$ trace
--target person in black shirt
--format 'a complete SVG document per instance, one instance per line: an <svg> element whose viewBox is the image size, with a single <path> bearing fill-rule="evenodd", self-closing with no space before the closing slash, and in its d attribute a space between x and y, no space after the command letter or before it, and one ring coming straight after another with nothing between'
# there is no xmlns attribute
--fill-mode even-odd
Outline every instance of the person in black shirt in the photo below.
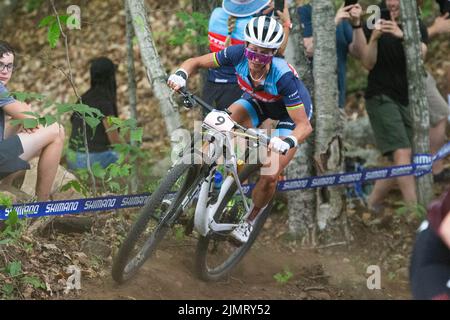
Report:
<svg viewBox="0 0 450 320"><path fill-rule="evenodd" d="M369 42L362 59L363 65L369 70L368 85L366 92L366 107L378 147L383 155L389 156L393 161L395 165L406 165L411 163L412 121L408 98L408 83L406 67L406 58L404 53L403 42L404 35L399 21L400 13L400 0L387 0L380 5L388 9L390 20L381 19L375 24L375 28L369 29L366 23L365 32ZM397 180L405 202L409 204L415 204L417 200L415 187L414 176L407 176L394 179L377 180L369 199L369 208L376 212L382 208L382 202L388 194L396 179ZM425 25L420 21L421 42L422 56L426 54L427 33Z"/></svg>
<svg viewBox="0 0 450 320"><path fill-rule="evenodd" d="M88 146L91 164L98 163L104 168L118 160L118 156L116 152L112 150L111 145L121 143L120 138L117 130L107 131L109 125L106 117L111 116L118 117L116 92L115 67L114 63L108 58L102 57L91 61L90 73L91 77L91 87L81 98L83 103L91 107L99 109L105 117L103 118L101 123L93 130L88 126L86 126ZM69 142L69 148L75 152L75 159L69 155L68 160L68 167L73 170L87 167L87 163L83 135L83 120L79 113L74 112L71 117L72 130Z"/></svg>

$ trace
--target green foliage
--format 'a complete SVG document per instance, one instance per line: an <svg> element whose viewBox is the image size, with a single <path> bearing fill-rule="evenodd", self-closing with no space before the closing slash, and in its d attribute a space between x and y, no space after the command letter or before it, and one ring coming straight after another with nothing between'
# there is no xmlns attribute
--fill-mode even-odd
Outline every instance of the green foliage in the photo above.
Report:
<svg viewBox="0 0 450 320"><path fill-rule="evenodd" d="M71 180L63 186L61 187L61 191L63 192L73 189L77 192L82 194L86 197L88 196L89 192L85 185L76 180Z"/></svg>
<svg viewBox="0 0 450 320"><path fill-rule="evenodd" d="M395 210L395 211L397 215L405 215L411 213L415 215L418 218L422 220L425 218L426 214L426 208L422 205L417 203L412 205L406 203L402 201L397 201L399 202L394 203L400 207Z"/></svg>
<svg viewBox="0 0 450 320"><path fill-rule="evenodd" d="M47 27L47 39L49 44L51 48L55 48L58 42L61 35L61 30L62 26L67 24L67 21L69 17L68 15L63 15L59 16L59 23L57 17L52 15L53 16L47 16L43 18L40 22L38 26L39 28L46 27ZM60 25L61 23L61 27L60 29Z"/></svg>
<svg viewBox="0 0 450 320"><path fill-rule="evenodd" d="M25 222L20 220L17 213L15 209L13 209L8 213L8 218L5 222L6 227L0 233L0 245L16 242L20 237L25 226ZM12 199L0 193L0 206L10 209L12 208Z"/></svg>
<svg viewBox="0 0 450 320"><path fill-rule="evenodd" d="M45 283L37 277L25 275L26 274L22 269L22 265L21 261L14 261L7 263L6 267L0 270L6 277L7 281L1 287L0 298L4 298L9 299L15 298L14 291L21 291L23 285L30 285L36 289L46 289Z"/></svg>
<svg viewBox="0 0 450 320"><path fill-rule="evenodd" d="M290 271L289 271L288 267L285 267L283 271L283 272L278 273L273 276L277 283L284 285L285 284L293 277L293 273Z"/></svg>
<svg viewBox="0 0 450 320"><path fill-rule="evenodd" d="M185 236L185 231L184 226L180 225L176 225L173 229L176 241L178 241L180 242L184 240Z"/></svg>
<svg viewBox="0 0 450 320"><path fill-rule="evenodd" d="M186 12L179 12L175 15L183 22L183 27L177 29L172 32L172 36L168 39L170 44L176 46L181 46L187 43L195 45L208 45L208 40L207 36L208 30L208 18L205 14L197 12L190 14Z"/></svg>

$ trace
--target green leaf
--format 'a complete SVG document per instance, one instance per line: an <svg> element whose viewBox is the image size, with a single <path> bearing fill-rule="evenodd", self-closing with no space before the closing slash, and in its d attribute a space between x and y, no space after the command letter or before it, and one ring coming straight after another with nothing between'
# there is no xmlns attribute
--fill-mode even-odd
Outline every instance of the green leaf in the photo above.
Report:
<svg viewBox="0 0 450 320"><path fill-rule="evenodd" d="M45 289L46 289L46 287L43 281L42 282L39 278L32 276L26 276L22 278L22 281L23 283L32 285L35 289L40 289L38 288Z"/></svg>
<svg viewBox="0 0 450 320"><path fill-rule="evenodd" d="M5 245L13 242L13 239L9 238L1 240L0 241L0 245Z"/></svg>
<svg viewBox="0 0 450 320"><path fill-rule="evenodd" d="M8 296L12 294L14 290L14 288L12 284L4 284L2 287L2 289L3 293L7 295Z"/></svg>
<svg viewBox="0 0 450 320"><path fill-rule="evenodd" d="M40 28L51 24L52 23L56 21L56 17L54 16L48 16L41 19L41 21L39 23L38 27Z"/></svg>
<svg viewBox="0 0 450 320"><path fill-rule="evenodd" d="M1 193L0 194L0 205L3 206L7 207L8 208L12 206L12 198Z"/></svg>
<svg viewBox="0 0 450 320"><path fill-rule="evenodd" d="M15 277L21 274L22 272L21 266L22 268L22 266L20 261L14 261L10 263L9 263L6 268L7 273L12 277Z"/></svg>
<svg viewBox="0 0 450 320"><path fill-rule="evenodd" d="M27 119L23 119L23 124L25 129L29 129L36 128L38 125L38 121L37 119L25 118Z"/></svg>
<svg viewBox="0 0 450 320"><path fill-rule="evenodd" d="M105 178L104 177L106 173L106 170L97 162L92 165L92 171L95 177L101 178Z"/></svg>
<svg viewBox="0 0 450 320"><path fill-rule="evenodd" d="M88 125L93 129L94 129L99 125L100 121L101 120L97 120L99 119L92 117L87 117L89 116L85 117L85 120Z"/></svg>
<svg viewBox="0 0 450 320"><path fill-rule="evenodd" d="M60 115L65 113L74 111L73 105L71 104L63 104L57 103L56 106L58 114Z"/></svg>
<svg viewBox="0 0 450 320"><path fill-rule="evenodd" d="M51 48L55 48L59 39L61 33L57 21L54 21L50 26L48 30L48 34L47 36L49 44Z"/></svg>
<svg viewBox="0 0 450 320"><path fill-rule="evenodd" d="M131 132L130 139L131 141L142 142L143 130L143 128L132 129Z"/></svg>
<svg viewBox="0 0 450 320"><path fill-rule="evenodd" d="M61 190L64 192L70 190L72 188L76 190L74 191L81 192L81 186L79 182L75 180L71 180L63 186L62 185Z"/></svg>
<svg viewBox="0 0 450 320"><path fill-rule="evenodd" d="M14 208L8 215L8 218L5 223L9 226L11 226L11 227L17 224L19 220L17 212Z"/></svg>
<svg viewBox="0 0 450 320"><path fill-rule="evenodd" d="M14 92L13 95L17 101L18 99L19 101L24 102L27 98L28 97L26 93L20 92Z"/></svg>
<svg viewBox="0 0 450 320"><path fill-rule="evenodd" d="M60 15L59 18L62 26L63 25L67 25L67 20L68 22L69 16L67 15Z"/></svg>
<svg viewBox="0 0 450 320"><path fill-rule="evenodd" d="M45 115L44 118L45 124L43 125L48 126L49 126L56 122L58 120L52 115Z"/></svg>
<svg viewBox="0 0 450 320"><path fill-rule="evenodd" d="M119 176L120 172L120 166L119 166L116 164L110 164L108 167L110 177L114 178Z"/></svg>
<svg viewBox="0 0 450 320"><path fill-rule="evenodd" d="M116 182L112 182L114 181L110 182L109 183L109 188L113 191L120 191L120 184Z"/></svg>

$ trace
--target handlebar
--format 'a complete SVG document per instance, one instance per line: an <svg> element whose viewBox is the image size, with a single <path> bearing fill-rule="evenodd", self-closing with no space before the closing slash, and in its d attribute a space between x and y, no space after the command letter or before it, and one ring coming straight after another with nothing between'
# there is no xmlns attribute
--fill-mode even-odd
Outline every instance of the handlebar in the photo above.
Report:
<svg viewBox="0 0 450 320"><path fill-rule="evenodd" d="M179 94L183 97L183 103L187 108L191 108L199 104L204 108L211 112L216 109L197 96L186 89L186 86L178 90ZM263 144L268 146L270 142L270 137L252 128L247 128L234 121L233 122L235 128L243 131L244 132L253 136L258 140L262 142ZM231 116L232 113L228 109L222 110Z"/></svg>

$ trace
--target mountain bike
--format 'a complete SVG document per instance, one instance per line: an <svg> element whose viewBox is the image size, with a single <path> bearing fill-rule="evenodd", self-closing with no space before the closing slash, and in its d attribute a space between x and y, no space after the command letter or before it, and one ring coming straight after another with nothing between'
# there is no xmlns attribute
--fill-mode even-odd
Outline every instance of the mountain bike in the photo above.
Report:
<svg viewBox="0 0 450 320"><path fill-rule="evenodd" d="M164 241L169 241L173 234L186 219L187 212L195 208L193 217L184 223L198 234L195 267L198 276L205 281L216 281L228 275L250 249L267 218L272 207L272 203L257 217L249 239L245 244L236 243L230 234L249 215L251 185L257 181L261 167L257 152L250 152L259 148L267 148L270 138L257 129L243 127L231 119L229 111L217 111L195 95L183 89L179 91L183 98L183 103L188 109L198 104L210 111L202 123L202 133L195 135L191 142L179 154L179 158L172 166L156 190L151 195L122 244L114 260L112 268L112 278L120 284L131 278ZM239 165L233 140L236 136L244 138L251 146L244 151L244 165ZM218 192L214 187L214 177L219 167L219 159L223 159L223 182Z"/></svg>

